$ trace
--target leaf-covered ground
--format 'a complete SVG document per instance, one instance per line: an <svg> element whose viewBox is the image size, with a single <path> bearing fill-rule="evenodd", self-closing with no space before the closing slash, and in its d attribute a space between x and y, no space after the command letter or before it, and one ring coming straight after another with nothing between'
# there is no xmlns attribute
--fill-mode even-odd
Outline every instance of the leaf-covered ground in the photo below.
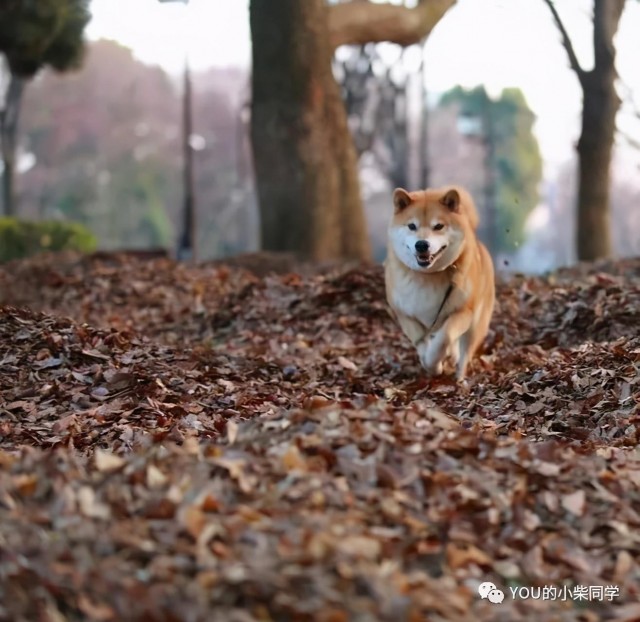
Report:
<svg viewBox="0 0 640 622"><path fill-rule="evenodd" d="M286 621L353 622L640 620L640 260L578 267L543 278L512 277L498 285L498 306L483 355L475 361L467 391L447 380L429 381L387 313L380 267L342 267L298 276L264 256L242 265L265 272L271 264L283 274L259 277L241 268L213 264L190 268L165 259L109 255L84 258L68 255L27 260L0 267L0 327L0 620ZM489 580L506 593L502 605L478 597L477 587ZM512 589L547 587L546 598L513 598ZM555 599L551 588L572 590Z"/></svg>

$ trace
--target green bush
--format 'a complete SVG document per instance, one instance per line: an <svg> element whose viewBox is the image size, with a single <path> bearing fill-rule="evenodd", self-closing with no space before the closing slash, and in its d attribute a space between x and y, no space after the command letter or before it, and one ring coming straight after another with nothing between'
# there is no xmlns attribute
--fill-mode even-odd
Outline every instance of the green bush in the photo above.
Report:
<svg viewBox="0 0 640 622"><path fill-rule="evenodd" d="M29 256L41 252L71 250L83 252L91 252L95 250L97 245L96 238L86 227L77 223L50 221L35 222L25 221L3 216L0 220L0 263Z"/></svg>

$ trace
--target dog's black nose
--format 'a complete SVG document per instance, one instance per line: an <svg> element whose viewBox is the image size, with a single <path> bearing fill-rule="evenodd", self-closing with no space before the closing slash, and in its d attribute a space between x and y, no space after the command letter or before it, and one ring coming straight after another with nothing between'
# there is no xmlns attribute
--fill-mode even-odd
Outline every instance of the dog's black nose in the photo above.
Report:
<svg viewBox="0 0 640 622"><path fill-rule="evenodd" d="M422 254L428 252L429 248L429 244L428 241L424 240L418 240L415 244L415 246L416 252Z"/></svg>

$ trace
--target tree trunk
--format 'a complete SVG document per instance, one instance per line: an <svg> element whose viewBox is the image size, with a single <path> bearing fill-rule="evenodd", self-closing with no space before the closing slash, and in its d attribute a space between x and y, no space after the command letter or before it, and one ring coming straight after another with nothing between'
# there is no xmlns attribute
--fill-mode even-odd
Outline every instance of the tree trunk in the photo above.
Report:
<svg viewBox="0 0 640 622"><path fill-rule="evenodd" d="M262 249L272 251L290 251L305 259L318 260L343 259L370 259L370 247L359 187L357 159L347 123L346 113L331 68L333 49L330 41L325 0L251 0L250 13L253 47L253 60L251 133L261 219Z"/></svg>
<svg viewBox="0 0 640 622"><path fill-rule="evenodd" d="M4 107L0 111L0 146L2 154L3 167L2 182L2 195L3 215L13 217L16 213L15 180L17 135L20 107L25 83L23 79L12 75L7 90Z"/></svg>
<svg viewBox="0 0 640 622"><path fill-rule="evenodd" d="M611 256L610 205L610 171L616 127L616 118L621 102L615 88L616 77L614 36L617 31L625 0L594 0L593 36L594 46L594 68L588 72L579 72L583 95L582 130L578 145L579 167L579 178L577 224L577 247L578 259L589 261Z"/></svg>
<svg viewBox="0 0 640 622"><path fill-rule="evenodd" d="M187 57L185 64L183 80L182 119L183 165L183 199L182 226L177 251L177 258L181 261L197 261L197 232L194 178L194 152L190 142L193 131L192 81L190 64Z"/></svg>
<svg viewBox="0 0 640 622"><path fill-rule="evenodd" d="M616 51L614 41L626 0L594 0L593 31L594 68L586 72L580 65L569 35L552 0L544 0L549 7L558 28L572 68L580 81L583 93L582 130L578 145L579 171L576 241L578 259L588 261L611 256L611 246L609 193L612 150L616 129L616 117L621 103L615 88L616 73L615 66Z"/></svg>
<svg viewBox="0 0 640 622"><path fill-rule="evenodd" d="M15 205L14 198L15 194L14 190L15 168L14 162L10 158L3 157L2 191L3 207L3 216L11 217L15 215Z"/></svg>
<svg viewBox="0 0 640 622"><path fill-rule="evenodd" d="M583 95L582 130L578 145L579 165L579 179L577 215L577 247L578 259L588 261L611 256L610 210L609 204L610 186L610 172L615 130L615 118L621 103L614 86L615 74L601 76L591 72L584 76Z"/></svg>

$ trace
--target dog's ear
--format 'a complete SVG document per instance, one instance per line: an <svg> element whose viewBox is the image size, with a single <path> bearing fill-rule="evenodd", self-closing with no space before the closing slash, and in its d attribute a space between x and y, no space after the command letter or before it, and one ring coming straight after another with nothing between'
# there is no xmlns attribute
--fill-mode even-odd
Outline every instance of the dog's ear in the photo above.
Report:
<svg viewBox="0 0 640 622"><path fill-rule="evenodd" d="M393 195L393 201L395 213L400 213L410 205L413 201L409 193L405 190L401 188L395 188Z"/></svg>
<svg viewBox="0 0 640 622"><path fill-rule="evenodd" d="M456 189L451 189L440 199L440 203L446 207L453 212L458 212L460 204L460 195Z"/></svg>

